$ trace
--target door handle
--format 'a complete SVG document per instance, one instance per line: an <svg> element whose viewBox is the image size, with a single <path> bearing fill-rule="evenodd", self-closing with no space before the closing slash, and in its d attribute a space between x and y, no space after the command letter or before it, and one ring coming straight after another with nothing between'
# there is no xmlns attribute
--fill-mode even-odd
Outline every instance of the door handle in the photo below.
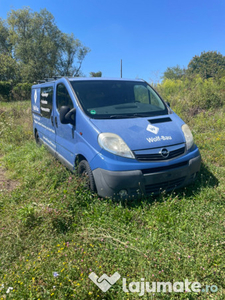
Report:
<svg viewBox="0 0 225 300"><path fill-rule="evenodd" d="M57 116L56 118L55 116L55 124L58 129L58 127Z"/></svg>
<svg viewBox="0 0 225 300"><path fill-rule="evenodd" d="M51 116L51 122L53 127L54 127L53 116Z"/></svg>

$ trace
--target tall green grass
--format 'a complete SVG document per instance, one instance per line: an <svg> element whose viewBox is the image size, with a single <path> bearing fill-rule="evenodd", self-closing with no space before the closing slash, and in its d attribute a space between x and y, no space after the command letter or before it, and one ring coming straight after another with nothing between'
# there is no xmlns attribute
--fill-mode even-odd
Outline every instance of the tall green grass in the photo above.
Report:
<svg viewBox="0 0 225 300"><path fill-rule="evenodd" d="M122 279L118 280L105 294L87 277L93 271L100 277L104 272L109 276L117 272L129 282L140 282L142 277L147 281L171 282L188 280L201 282L202 286L215 284L219 290L215 293L165 293L145 294L141 299L224 299L225 293L224 245L225 185L224 130L225 126L224 109L219 109L198 114L191 118L183 113L182 117L188 121L201 152L203 162L200 174L193 185L167 194L163 193L156 197L145 197L140 200L118 201L103 199L85 189L80 180L66 169L46 151L44 147L37 147L32 136L32 127L29 102L0 104L0 149L1 163L8 170L6 176L19 182L19 186L11 192L0 191L0 299L140 299L138 293L125 293L122 289Z"/></svg>

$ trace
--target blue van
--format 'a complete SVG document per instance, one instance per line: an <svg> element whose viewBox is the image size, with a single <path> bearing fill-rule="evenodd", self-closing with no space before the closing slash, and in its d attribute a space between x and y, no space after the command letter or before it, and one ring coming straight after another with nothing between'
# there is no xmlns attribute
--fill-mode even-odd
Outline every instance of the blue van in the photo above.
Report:
<svg viewBox="0 0 225 300"><path fill-rule="evenodd" d="M34 135L37 143L43 143L53 155L72 171L77 170L78 174L84 177L89 188L93 191L97 191L98 195L104 197L118 197L125 198L143 195L157 194L161 191L170 191L187 185L194 181L200 169L201 159L199 151L193 140L192 134L188 126L174 113L170 107L147 82L140 80L93 78L69 78L63 77L44 81L32 86L32 110Z"/></svg>

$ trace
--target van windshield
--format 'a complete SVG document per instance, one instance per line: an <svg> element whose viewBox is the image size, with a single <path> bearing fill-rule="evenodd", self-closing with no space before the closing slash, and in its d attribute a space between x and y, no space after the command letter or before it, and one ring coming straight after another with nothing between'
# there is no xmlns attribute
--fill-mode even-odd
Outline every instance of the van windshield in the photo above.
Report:
<svg viewBox="0 0 225 300"><path fill-rule="evenodd" d="M144 117L155 116L168 114L168 110L163 102L157 94L147 83L135 81L105 80L70 80L71 84L83 109L88 116L92 118L99 119L121 118Z"/></svg>

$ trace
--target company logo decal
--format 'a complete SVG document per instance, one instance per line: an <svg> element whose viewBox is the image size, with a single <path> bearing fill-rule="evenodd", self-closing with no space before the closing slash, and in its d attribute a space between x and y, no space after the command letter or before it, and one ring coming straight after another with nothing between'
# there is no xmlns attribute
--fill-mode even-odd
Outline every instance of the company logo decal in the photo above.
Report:
<svg viewBox="0 0 225 300"><path fill-rule="evenodd" d="M163 141L172 140L172 137L170 136L157 136L153 138L152 137L150 138L146 138L146 140L150 143Z"/></svg>
<svg viewBox="0 0 225 300"><path fill-rule="evenodd" d="M149 124L146 129L146 130L155 134L158 134L159 130L159 128L154 126L150 124Z"/></svg>
<svg viewBox="0 0 225 300"><path fill-rule="evenodd" d="M36 105L37 97L37 90L35 88L34 99Z"/></svg>

